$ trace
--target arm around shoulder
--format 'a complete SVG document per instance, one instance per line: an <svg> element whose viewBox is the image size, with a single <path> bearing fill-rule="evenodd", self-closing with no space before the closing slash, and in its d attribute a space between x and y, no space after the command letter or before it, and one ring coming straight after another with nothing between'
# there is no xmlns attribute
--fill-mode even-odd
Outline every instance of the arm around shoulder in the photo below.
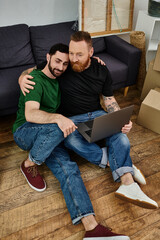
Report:
<svg viewBox="0 0 160 240"><path fill-rule="evenodd" d="M36 66L32 68L30 68L28 69L23 72L20 76L18 80L18 82L20 86L21 90L25 97L26 93L29 93L29 90L27 89L32 89L34 88L30 85L35 85L35 82L31 81L33 78L31 75L29 75L35 68L36 70Z"/></svg>

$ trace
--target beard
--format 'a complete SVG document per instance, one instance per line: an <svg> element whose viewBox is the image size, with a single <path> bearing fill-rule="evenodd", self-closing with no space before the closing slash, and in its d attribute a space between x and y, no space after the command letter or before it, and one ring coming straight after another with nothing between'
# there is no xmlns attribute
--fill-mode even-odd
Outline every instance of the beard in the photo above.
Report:
<svg viewBox="0 0 160 240"><path fill-rule="evenodd" d="M71 66L73 71L77 72L81 72L84 71L89 64L90 60L90 57L88 57L88 59L83 63L77 62L79 61L75 62L72 62L70 61Z"/></svg>
<svg viewBox="0 0 160 240"><path fill-rule="evenodd" d="M52 68L50 63L49 61L48 68L51 74L55 77L56 77L60 76L63 72L64 71L54 68Z"/></svg>

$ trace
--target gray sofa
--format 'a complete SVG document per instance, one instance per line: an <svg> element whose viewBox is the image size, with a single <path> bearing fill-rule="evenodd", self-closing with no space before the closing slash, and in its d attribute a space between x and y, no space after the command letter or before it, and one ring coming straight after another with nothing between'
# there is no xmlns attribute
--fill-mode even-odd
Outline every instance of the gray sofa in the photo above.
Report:
<svg viewBox="0 0 160 240"><path fill-rule="evenodd" d="M74 31L72 28L74 22L67 22L63 23L40 26L32 26L28 27L26 24L22 24L4 27L0 27L0 103L0 116L8 115L16 112L17 108L20 90L18 83L18 77L24 70L41 63L41 62L45 61L46 54L52 45L59 42L67 44L69 43L70 36ZM106 64L111 74L113 81L113 89L117 89L135 84L138 72L141 53L140 50L113 34L112 36L93 38L94 54L95 56L99 56Z"/></svg>

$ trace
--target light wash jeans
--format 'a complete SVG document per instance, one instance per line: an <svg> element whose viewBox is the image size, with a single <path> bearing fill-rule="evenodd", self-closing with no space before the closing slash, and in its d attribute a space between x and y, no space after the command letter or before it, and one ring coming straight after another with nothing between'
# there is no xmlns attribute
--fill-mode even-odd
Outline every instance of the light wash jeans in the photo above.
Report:
<svg viewBox="0 0 160 240"><path fill-rule="evenodd" d="M16 143L21 149L25 150L29 150L29 158L30 160L38 165L41 165L50 155L56 146L64 140L64 136L62 131L60 129L57 124L38 124L27 122L26 122L21 126L19 127L13 135Z"/></svg>
<svg viewBox="0 0 160 240"><path fill-rule="evenodd" d="M60 182L61 186L68 209L70 213L73 224L79 223L82 217L92 214L94 215L93 208L89 197L80 175L80 173L77 164L71 160L64 146L61 145L55 148L55 149L46 161L46 165L50 168L53 173ZM105 140L108 151L108 158L112 172L114 180L116 181L120 181L120 177L125 173L130 172L133 176L132 162L129 154L130 152L130 146L129 141L126 135L121 133L119 133L110 137ZM85 158L89 161L99 166L104 167L107 163L107 157L105 151L98 146L97 144L93 143L89 143L81 136L77 130L69 135L64 141L64 145L68 148L74 151L78 154ZM74 116L70 118L75 124L86 121L94 119L96 117L106 114L106 111L100 110L95 112Z"/></svg>

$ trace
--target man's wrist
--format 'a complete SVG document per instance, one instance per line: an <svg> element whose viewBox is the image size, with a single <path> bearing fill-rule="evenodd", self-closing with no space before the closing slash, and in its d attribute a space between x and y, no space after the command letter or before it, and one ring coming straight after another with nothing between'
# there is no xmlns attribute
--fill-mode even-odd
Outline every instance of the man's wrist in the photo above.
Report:
<svg viewBox="0 0 160 240"><path fill-rule="evenodd" d="M59 121L62 117L62 115L60 114L54 114L54 122L56 123L60 122Z"/></svg>

